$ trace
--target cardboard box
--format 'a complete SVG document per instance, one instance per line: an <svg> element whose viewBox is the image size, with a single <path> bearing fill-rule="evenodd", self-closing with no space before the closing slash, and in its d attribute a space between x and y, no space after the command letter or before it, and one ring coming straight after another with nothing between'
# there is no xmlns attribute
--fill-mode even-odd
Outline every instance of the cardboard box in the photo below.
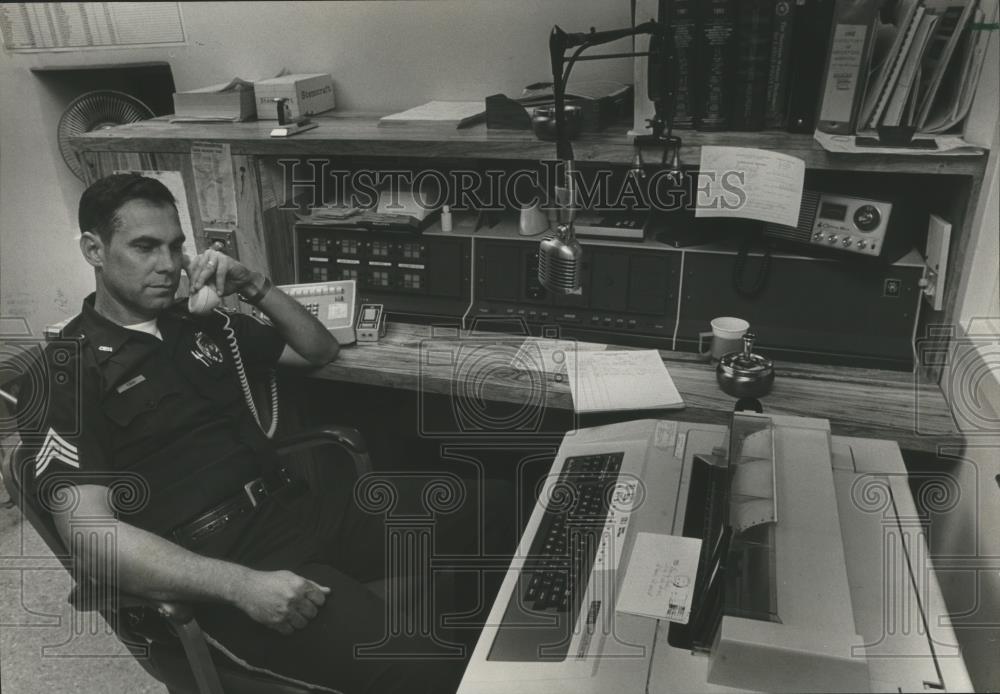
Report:
<svg viewBox="0 0 1000 694"><path fill-rule="evenodd" d="M291 116L295 118L317 114L333 109L335 105L334 90L331 75L327 73L320 74L292 74L254 82L257 115L259 120L277 120L277 111L273 98L287 98Z"/></svg>

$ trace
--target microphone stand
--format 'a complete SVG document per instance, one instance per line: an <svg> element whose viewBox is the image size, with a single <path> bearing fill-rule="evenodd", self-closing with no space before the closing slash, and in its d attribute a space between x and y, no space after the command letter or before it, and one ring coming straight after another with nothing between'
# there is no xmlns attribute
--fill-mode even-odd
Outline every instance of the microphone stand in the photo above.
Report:
<svg viewBox="0 0 1000 694"><path fill-rule="evenodd" d="M647 121L653 133L635 136L636 162L632 171L643 177L641 151L643 145L655 144L663 147L662 164L671 166L667 177L678 185L683 175L679 158L681 140L672 134L673 116L667 105L673 103L673 42L665 22L651 20L633 27L598 32L593 29L585 33L568 33L555 25L550 34L549 47L553 86L557 159L562 163L564 184L556 187L556 202L559 207L556 231L541 242L539 254L539 282L550 292L565 294L582 294L579 266L582 249L575 236L574 225L576 196L574 154L566 123L565 94L571 70L577 61L646 56L656 65L647 88L654 103L654 116ZM644 34L651 35L650 50L645 52L631 52L585 56L581 54L589 48L624 38ZM567 60L565 53L571 48L576 49Z"/></svg>

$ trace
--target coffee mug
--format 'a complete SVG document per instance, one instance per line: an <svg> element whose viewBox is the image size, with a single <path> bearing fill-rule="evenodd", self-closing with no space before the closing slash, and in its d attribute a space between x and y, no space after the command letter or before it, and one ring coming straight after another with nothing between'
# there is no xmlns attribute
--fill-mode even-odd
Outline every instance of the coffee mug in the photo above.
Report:
<svg viewBox="0 0 1000 694"><path fill-rule="evenodd" d="M522 208L520 212L519 229L519 234L523 236L535 236L549 229L549 220L537 201L535 204Z"/></svg>
<svg viewBox="0 0 1000 694"><path fill-rule="evenodd" d="M717 360L726 354L731 352L742 351L742 338L749 328L749 323L742 319L734 317L717 317L710 322L712 330L698 333L698 352L702 357ZM703 346L706 337L711 339L711 345L707 350Z"/></svg>

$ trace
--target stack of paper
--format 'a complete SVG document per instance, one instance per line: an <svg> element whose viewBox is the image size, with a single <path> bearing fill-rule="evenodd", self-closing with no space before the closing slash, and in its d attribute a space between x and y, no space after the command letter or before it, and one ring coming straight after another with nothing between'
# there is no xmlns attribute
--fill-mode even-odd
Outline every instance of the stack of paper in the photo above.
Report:
<svg viewBox="0 0 1000 694"><path fill-rule="evenodd" d="M631 351L575 351L566 353L566 361L569 383L574 402L575 412L580 413L651 409L678 409L684 407L684 403L660 357L656 350L635 350Z"/></svg>
<svg viewBox="0 0 1000 694"><path fill-rule="evenodd" d="M479 101L432 101L405 111L382 117L379 122L379 126L418 124L442 124L457 128L476 123L485 118L485 101Z"/></svg>

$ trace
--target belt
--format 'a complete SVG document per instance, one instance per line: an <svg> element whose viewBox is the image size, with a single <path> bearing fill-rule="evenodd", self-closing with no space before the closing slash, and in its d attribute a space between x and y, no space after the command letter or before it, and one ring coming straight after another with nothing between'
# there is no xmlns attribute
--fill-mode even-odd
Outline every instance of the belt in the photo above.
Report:
<svg viewBox="0 0 1000 694"><path fill-rule="evenodd" d="M271 484L260 478L252 480L243 485L242 491L229 499L209 509L191 521L174 529L172 534L175 540L181 544L186 544L196 542L221 530L234 520L246 514L252 513L264 499L272 495L285 486L289 480L283 476L278 482Z"/></svg>

